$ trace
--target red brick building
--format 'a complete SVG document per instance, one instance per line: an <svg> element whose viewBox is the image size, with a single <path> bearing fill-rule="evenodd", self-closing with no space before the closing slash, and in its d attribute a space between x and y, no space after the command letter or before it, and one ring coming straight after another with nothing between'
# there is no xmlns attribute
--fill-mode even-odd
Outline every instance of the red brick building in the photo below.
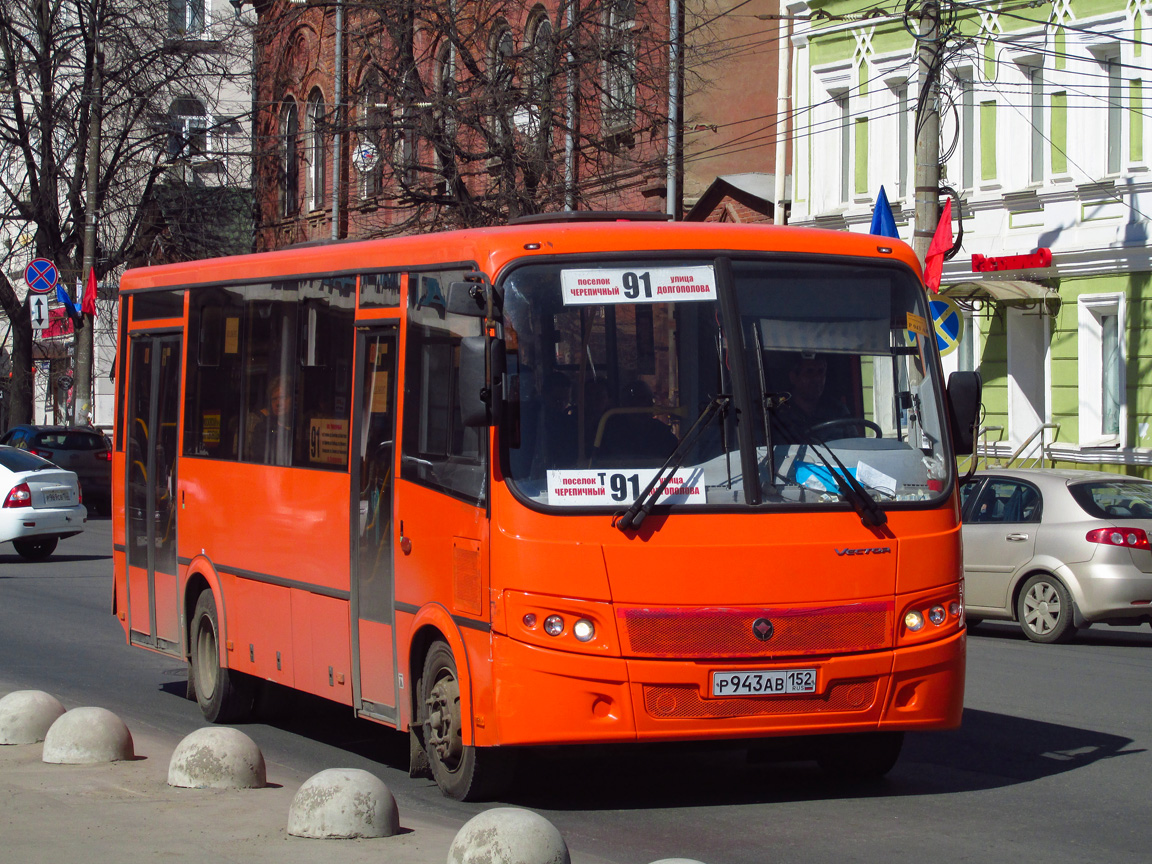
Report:
<svg viewBox="0 0 1152 864"><path fill-rule="evenodd" d="M438 2L434 0L259 0L256 44L258 249L269 249L311 239L380 236L411 231L502 223L512 216L565 209L664 210L668 151L668 5L640 0L591 0L578 6L530 0Z"/></svg>

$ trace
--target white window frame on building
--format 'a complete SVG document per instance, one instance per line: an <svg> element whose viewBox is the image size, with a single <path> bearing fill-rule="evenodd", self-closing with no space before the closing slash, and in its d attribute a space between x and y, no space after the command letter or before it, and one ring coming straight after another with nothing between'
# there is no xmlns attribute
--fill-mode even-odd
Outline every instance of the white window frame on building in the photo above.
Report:
<svg viewBox="0 0 1152 864"><path fill-rule="evenodd" d="M637 99L637 51L635 41L636 17L636 0L608 0L604 30L604 97L602 101L605 131L617 133L630 131L634 125Z"/></svg>
<svg viewBox="0 0 1152 864"><path fill-rule="evenodd" d="M327 160L324 136L325 116L325 102L322 92L315 87L310 94L306 104L305 127L304 134L307 166L306 181L306 195L307 209L314 211L323 209L325 205L326 175Z"/></svg>
<svg viewBox="0 0 1152 864"><path fill-rule="evenodd" d="M182 36L197 36L203 34L207 28L210 0L168 0L169 6L169 29L172 34Z"/></svg>
<svg viewBox="0 0 1152 864"><path fill-rule="evenodd" d="M1120 448L1127 447L1126 346L1124 336L1126 329L1126 298L1121 292L1079 296L1077 312L1079 425L1078 440L1081 446L1114 446Z"/></svg>
<svg viewBox="0 0 1152 864"><path fill-rule="evenodd" d="M201 100L190 97L183 97L173 101L170 108L169 119L170 127L168 149L169 158L173 161L202 161L209 158L213 152L212 119Z"/></svg>

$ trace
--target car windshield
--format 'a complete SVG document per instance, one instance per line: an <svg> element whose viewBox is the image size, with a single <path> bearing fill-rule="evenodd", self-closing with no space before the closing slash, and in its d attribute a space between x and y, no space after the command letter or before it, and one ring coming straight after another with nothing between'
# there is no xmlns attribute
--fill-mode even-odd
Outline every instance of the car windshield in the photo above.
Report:
<svg viewBox="0 0 1152 864"><path fill-rule="evenodd" d="M0 465L10 471L16 473L30 471L36 471L56 467L54 464L24 450L3 446L0 449Z"/></svg>
<svg viewBox="0 0 1152 864"><path fill-rule="evenodd" d="M929 500L943 492L951 470L943 446L941 387L930 345L925 295L912 274L895 266L755 260L656 260L531 264L513 269L503 281L509 407L503 440L508 480L516 492L537 505L617 508L634 501L704 413L708 414L678 455L684 457L658 503L733 507L842 505L854 494L844 476L848 472L882 504ZM723 313L718 281L730 278L734 303ZM736 399L737 379L742 375L749 405ZM743 358L732 354L742 344Z"/></svg>
<svg viewBox="0 0 1152 864"><path fill-rule="evenodd" d="M37 446L49 449L95 451L107 449L106 439L98 434L82 431L70 431L44 432L38 435L36 440Z"/></svg>
<svg viewBox="0 0 1152 864"><path fill-rule="evenodd" d="M1069 486L1070 493L1082 509L1092 517L1102 519L1123 519L1127 518L1152 519L1152 483L1128 478L1113 481L1077 483Z"/></svg>

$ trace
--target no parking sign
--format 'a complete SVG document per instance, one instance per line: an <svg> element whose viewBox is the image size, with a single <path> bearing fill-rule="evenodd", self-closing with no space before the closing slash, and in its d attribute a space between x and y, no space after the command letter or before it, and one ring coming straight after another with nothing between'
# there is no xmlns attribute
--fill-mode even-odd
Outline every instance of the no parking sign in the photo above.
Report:
<svg viewBox="0 0 1152 864"><path fill-rule="evenodd" d="M956 350L964 335L964 319L960 309L955 302L945 297L937 296L930 300L929 307L938 348L941 356L946 356Z"/></svg>

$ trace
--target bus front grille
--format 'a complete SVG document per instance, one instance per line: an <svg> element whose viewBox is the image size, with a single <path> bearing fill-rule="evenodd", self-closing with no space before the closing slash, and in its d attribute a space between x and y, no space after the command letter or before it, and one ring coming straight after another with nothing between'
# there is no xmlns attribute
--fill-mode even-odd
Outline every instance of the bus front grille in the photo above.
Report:
<svg viewBox="0 0 1152 864"><path fill-rule="evenodd" d="M757 658L818 655L879 650L892 647L894 630L894 604L890 601L869 601L833 606L803 607L618 607L624 651L627 656L696 659Z"/></svg>

